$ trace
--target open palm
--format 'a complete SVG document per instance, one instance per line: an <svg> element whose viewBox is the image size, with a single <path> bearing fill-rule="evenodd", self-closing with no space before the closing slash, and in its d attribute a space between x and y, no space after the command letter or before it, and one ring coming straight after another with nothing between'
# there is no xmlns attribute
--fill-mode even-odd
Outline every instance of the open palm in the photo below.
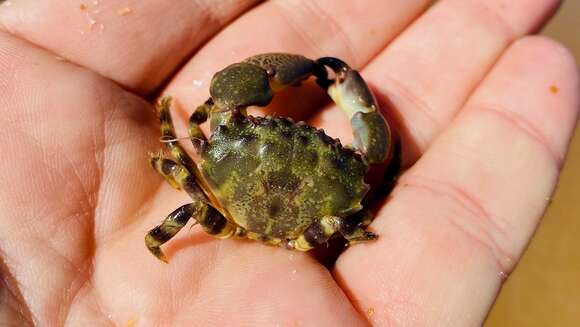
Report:
<svg viewBox="0 0 580 327"><path fill-rule="evenodd" d="M512 270L548 204L578 115L578 82L574 59L559 45L545 38L524 36L540 27L556 9L557 1L482 1L442 0L430 8L428 0L300 1L137 1L131 6L115 1L85 1L21 0L3 2L0 9L0 102L2 109L0 180L0 322L54 326L140 325L352 326L373 323L384 325L477 325L483 321L505 277ZM199 227L183 231L164 248L171 262L163 265L144 247L143 236L173 209L189 201L184 193L173 190L148 165L147 152L161 147L154 111L148 101L161 91L176 97L175 121L185 118L207 97L208 80L215 71L251 55L270 51L298 53L311 57L336 56L362 71L402 139L404 164L408 168L370 228L381 236L376 242L354 246L341 255L331 272L306 254L235 239L220 241L204 234ZM270 111L310 121L347 142L351 139L347 121L332 107L323 108L322 94L300 89L279 95Z"/></svg>

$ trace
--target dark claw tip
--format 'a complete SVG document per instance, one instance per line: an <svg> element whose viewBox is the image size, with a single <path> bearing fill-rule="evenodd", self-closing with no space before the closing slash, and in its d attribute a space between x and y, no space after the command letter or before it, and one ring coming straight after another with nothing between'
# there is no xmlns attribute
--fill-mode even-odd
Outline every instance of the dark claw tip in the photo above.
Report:
<svg viewBox="0 0 580 327"><path fill-rule="evenodd" d="M323 89L327 89L333 82L343 83L345 79L349 72L353 72L350 66L341 60L337 58L331 57L324 57L320 58L316 61L320 65L328 67L334 71L335 75L335 80L331 80L327 78L322 80L318 83Z"/></svg>
<svg viewBox="0 0 580 327"><path fill-rule="evenodd" d="M317 63L327 66L337 73L340 72L345 72L351 69L345 62L337 58L331 57L323 57L316 60Z"/></svg>
<svg viewBox="0 0 580 327"><path fill-rule="evenodd" d="M149 251L153 254L156 258L165 263L168 263L168 259L160 248L161 247L153 247L148 246Z"/></svg>

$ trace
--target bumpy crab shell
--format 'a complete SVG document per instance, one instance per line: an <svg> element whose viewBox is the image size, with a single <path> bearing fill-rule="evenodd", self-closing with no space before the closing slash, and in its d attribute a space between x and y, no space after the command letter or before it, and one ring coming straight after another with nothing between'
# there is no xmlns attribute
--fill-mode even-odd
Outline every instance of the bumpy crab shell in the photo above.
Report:
<svg viewBox="0 0 580 327"><path fill-rule="evenodd" d="M355 222L351 217L362 209L361 203L369 188L363 179L370 165L384 164L389 160L392 150L391 133L388 125L377 109L376 101L360 74L338 59L327 57L314 61L298 55L284 54L263 54L229 66L215 75L210 86L211 98L196 109L190 120L189 134L201 157L199 164L195 164L176 140L169 110L170 100L166 97L161 100L158 107L162 135L175 160L158 155L151 156L151 164L172 186L189 192L193 202L177 209L146 235L145 242L150 251L161 260L166 260L160 247L180 230L193 217L209 233L217 237L243 236L266 243L305 251L326 242L336 231L351 243L376 239L376 235L364 230L370 222L370 217L359 213ZM354 149L343 147L340 142L303 122L296 123L284 117L253 117L246 114L246 107L254 105L265 106L270 102L275 92L314 75L318 83L350 118L355 137ZM209 118L212 132L208 141L198 126ZM327 67L334 71L335 79L329 79L327 75Z"/></svg>
<svg viewBox="0 0 580 327"><path fill-rule="evenodd" d="M321 130L317 130L303 123L294 124L285 118L246 118L237 123L218 127L212 135L209 143L204 149L200 166L204 177L223 208L227 210L236 224L251 232L278 239L295 239L317 219L327 216L344 217L361 209L361 201L369 188L363 181L367 168L360 155L351 150L343 148L339 142L330 138Z"/></svg>

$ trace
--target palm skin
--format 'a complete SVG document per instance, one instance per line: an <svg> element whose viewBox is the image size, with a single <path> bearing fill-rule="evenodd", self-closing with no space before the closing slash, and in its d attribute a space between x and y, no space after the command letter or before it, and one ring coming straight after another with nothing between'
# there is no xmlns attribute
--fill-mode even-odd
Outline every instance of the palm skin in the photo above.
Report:
<svg viewBox="0 0 580 327"><path fill-rule="evenodd" d="M266 3L218 1L201 11L202 2L177 1L172 5L142 1L128 13L113 2L85 9L63 3L33 0L0 6L0 99L4 109L2 134L0 244L2 282L0 321L18 324L59 325L278 325L282 326L381 325L478 325L484 320L504 278L515 265L541 216L555 184L578 113L578 80L572 56L550 40L523 36L539 27L555 9L556 1L514 1L506 8L501 1L487 1L485 6L449 0L427 9L428 1L361 1L353 4L319 1L314 4L275 1ZM341 255L331 272L308 255L241 240L214 240L196 227L183 231L164 247L171 262L163 265L146 251L142 236L172 210L188 201L186 194L172 189L148 165L146 152L160 148L158 129L149 99L160 88L178 99L174 117L186 118L207 96L207 79L219 68L253 54L271 51L300 53L314 58L330 54L359 67L402 136L406 170L370 228L382 237L374 243L354 246ZM333 107L317 112L321 101L289 94L274 102L271 111L311 121L344 141L351 140L346 123ZM89 16L103 23L102 29L86 20ZM268 25L269 38L255 38ZM60 17L68 17L70 26L63 27Z"/></svg>

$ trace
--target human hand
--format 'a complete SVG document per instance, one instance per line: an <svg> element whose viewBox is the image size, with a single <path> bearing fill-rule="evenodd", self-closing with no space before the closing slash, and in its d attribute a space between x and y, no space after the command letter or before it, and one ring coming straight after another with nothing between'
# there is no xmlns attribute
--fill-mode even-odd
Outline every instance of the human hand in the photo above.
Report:
<svg viewBox="0 0 580 327"><path fill-rule="evenodd" d="M281 325L363 325L370 321L379 325L477 325L483 321L501 285L521 255L547 205L555 185L577 117L578 103L578 75L572 56L556 43L541 37L524 37L550 18L557 1L475 1L443 0L427 10L428 1L325 1L271 1L254 6L258 1L139 1L129 7L112 1L60 2L45 0L4 1L0 11L0 100L4 109L0 185L1 322L46 325ZM172 262L163 265L144 248L143 235L176 207L188 201L185 194L171 189L148 165L146 152L159 148L159 133L151 105L144 100L162 91L177 98L177 117L187 118L195 106L206 99L208 80L215 71L251 55L271 51L297 53L313 58L329 55L340 58L362 71L401 136L407 169L370 228L381 237L375 242L353 246L342 254L330 272L308 255L241 240L214 240L195 226L190 233L181 233L164 247ZM309 120L347 143L350 139L346 120L333 108L315 111L322 103L309 92L301 89L278 96L270 111Z"/></svg>

